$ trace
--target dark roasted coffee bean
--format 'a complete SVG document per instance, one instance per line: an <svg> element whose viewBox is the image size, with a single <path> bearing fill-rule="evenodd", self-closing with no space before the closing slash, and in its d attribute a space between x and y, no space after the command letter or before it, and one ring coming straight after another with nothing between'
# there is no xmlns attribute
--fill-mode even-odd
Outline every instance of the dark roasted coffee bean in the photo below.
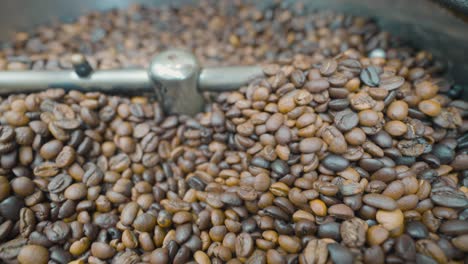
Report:
<svg viewBox="0 0 468 264"><path fill-rule="evenodd" d="M270 162L266 160L261 157L256 157L252 159L251 164L254 166L267 169L270 167Z"/></svg>
<svg viewBox="0 0 468 264"><path fill-rule="evenodd" d="M364 263L370 263L381 264L385 263L384 257L384 253L381 247L375 245L371 247L366 249L365 248L364 257Z"/></svg>
<svg viewBox="0 0 468 264"><path fill-rule="evenodd" d="M441 144L435 144L432 149L432 153L439 159L441 164L447 164L451 162L454 158L455 157L455 153L454 150L445 145Z"/></svg>
<svg viewBox="0 0 468 264"><path fill-rule="evenodd" d="M322 164L327 168L334 171L341 171L345 169L349 166L349 164L348 160L345 159L340 156L332 154L331 154L327 156L322 160Z"/></svg>
<svg viewBox="0 0 468 264"><path fill-rule="evenodd" d="M279 160L275 160L271 165L271 168L273 172L277 173L278 175L282 176L288 173L289 173L289 167L286 162L283 161L278 159Z"/></svg>
<svg viewBox="0 0 468 264"><path fill-rule="evenodd" d="M0 240L4 240L9 235L12 230L14 226L14 225L13 221L9 220L8 220L0 224ZM23 236L23 237L27 237L29 234L25 235L27 236ZM25 207L24 209L26 209Z"/></svg>
<svg viewBox="0 0 468 264"><path fill-rule="evenodd" d="M376 67L374 66L368 66L361 71L360 77L361 79L366 85L371 86L378 86L380 82L380 80L378 72Z"/></svg>
<svg viewBox="0 0 468 264"><path fill-rule="evenodd" d="M229 205L234 206L238 206L242 205L242 199L234 192L226 192L220 195L220 197L221 201L226 204Z"/></svg>
<svg viewBox="0 0 468 264"><path fill-rule="evenodd" d="M339 241L341 240L340 229L340 224L335 222L331 222L329 223L324 223L326 224L319 225L317 235L321 238L331 238L337 241Z"/></svg>
<svg viewBox="0 0 468 264"><path fill-rule="evenodd" d="M349 100L347 99L334 99L336 100L331 100L328 105L330 109L337 111L340 111L346 109L349 105ZM337 123L336 120L335 123ZM336 119L336 116L335 117Z"/></svg>
<svg viewBox="0 0 468 264"><path fill-rule="evenodd" d="M327 248L331 259L334 263L342 263L346 264L349 263L349 264L353 263L354 256L353 255L347 248L339 244L335 243L327 244Z"/></svg>
<svg viewBox="0 0 468 264"><path fill-rule="evenodd" d="M429 256L428 256L424 254L417 253L416 256L416 264L434 264L438 263L438 262Z"/></svg>
<svg viewBox="0 0 468 264"><path fill-rule="evenodd" d="M408 223L407 224L406 229L406 233L408 234L415 239L421 239L426 238L429 234L429 232L426 226L420 222L418 221L412 221Z"/></svg>
<svg viewBox="0 0 468 264"><path fill-rule="evenodd" d="M192 233L192 224L188 223L189 224L184 224L177 227L175 235L176 237L176 241L178 244L182 244L187 241L190 237Z"/></svg>
<svg viewBox="0 0 468 264"><path fill-rule="evenodd" d="M285 221L289 220L289 218L288 214L278 207L274 206L270 206L266 208L265 207L264 212L265 214L270 216L276 219L280 219Z"/></svg>
<svg viewBox="0 0 468 264"><path fill-rule="evenodd" d="M72 259L72 255L67 251L63 249L58 247L55 247L50 249L50 259L60 264L64 264L69 263Z"/></svg>
<svg viewBox="0 0 468 264"><path fill-rule="evenodd" d="M24 204L23 200L15 196L10 196L10 197L4 200L0 203L0 215L10 220L17 221L20 217L20 211Z"/></svg>
<svg viewBox="0 0 468 264"><path fill-rule="evenodd" d="M396 254L403 259L407 261L410 261L415 259L416 249L415 243L411 237L405 234L404 234L397 238L395 242L395 246Z"/></svg>
<svg viewBox="0 0 468 264"><path fill-rule="evenodd" d="M173 263L176 264L180 264L187 263L190 257L190 249L184 246L182 246L177 252L175 256L174 257Z"/></svg>
<svg viewBox="0 0 468 264"><path fill-rule="evenodd" d="M187 183L190 187L197 190L202 191L205 189L206 185L200 178L196 176L193 176L188 178Z"/></svg>

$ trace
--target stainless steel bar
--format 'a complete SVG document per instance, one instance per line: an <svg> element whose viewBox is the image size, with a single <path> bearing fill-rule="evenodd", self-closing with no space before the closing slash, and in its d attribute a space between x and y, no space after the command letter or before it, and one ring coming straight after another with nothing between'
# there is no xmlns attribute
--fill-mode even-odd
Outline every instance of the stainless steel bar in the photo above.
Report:
<svg viewBox="0 0 468 264"><path fill-rule="evenodd" d="M93 90L111 93L131 93L152 92L154 85L146 70L142 69L104 70L95 71L87 77L80 77L73 71L6 71L0 72L0 95L5 95L14 93L37 92L50 88L63 88L69 90L73 89L86 91ZM263 75L262 69L257 66L234 66L232 67L206 68L201 70L198 81L198 89L201 91L209 91L216 92L234 90L254 79Z"/></svg>
<svg viewBox="0 0 468 264"><path fill-rule="evenodd" d="M210 91L215 92L228 91L235 90L246 84L250 81L256 78L263 76L263 71L261 67L257 66L227 66L229 67L207 68L203 69L200 74L198 84L198 89L202 91Z"/></svg>
<svg viewBox="0 0 468 264"><path fill-rule="evenodd" d="M86 77L80 77L73 71L8 71L0 72L0 95L5 95L13 93L38 92L50 88L63 88L69 90L73 89L87 91L94 90L111 93L130 93L153 92L153 84L149 78L147 71L139 69L137 70L107 70L97 71Z"/></svg>

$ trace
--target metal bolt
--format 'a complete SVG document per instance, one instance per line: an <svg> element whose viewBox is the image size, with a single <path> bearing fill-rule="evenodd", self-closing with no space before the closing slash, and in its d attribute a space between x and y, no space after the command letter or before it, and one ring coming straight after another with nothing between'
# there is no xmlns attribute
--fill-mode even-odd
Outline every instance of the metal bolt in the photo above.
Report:
<svg viewBox="0 0 468 264"><path fill-rule="evenodd" d="M90 75L93 71L92 67L91 66L84 56L81 54L73 54L71 57L71 61L74 68L75 73L79 76L82 77L86 77Z"/></svg>

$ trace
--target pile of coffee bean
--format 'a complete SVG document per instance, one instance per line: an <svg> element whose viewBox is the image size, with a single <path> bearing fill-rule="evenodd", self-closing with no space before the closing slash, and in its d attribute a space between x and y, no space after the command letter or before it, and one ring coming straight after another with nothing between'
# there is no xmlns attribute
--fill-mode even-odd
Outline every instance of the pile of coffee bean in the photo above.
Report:
<svg viewBox="0 0 468 264"><path fill-rule="evenodd" d="M135 6L125 10L88 14L73 22L45 26L32 33L20 33L0 50L0 69L70 69L69 55L77 51L86 54L93 66L99 69L144 66L155 52L171 47L182 47L192 50L204 65L239 64L264 64L265 78L255 80L238 91L218 94L203 112L194 117L164 114L158 102L143 96L130 97L54 89L38 93L10 95L0 101L0 260L5 263L112 263L116 264L213 263L323 264L330 263L463 263L468 260L468 103L457 98L461 90L441 77L442 68L429 53L405 47L370 20L329 12L311 13L299 4L289 6L279 3L261 9L233 1L205 1L199 6L154 9Z"/></svg>

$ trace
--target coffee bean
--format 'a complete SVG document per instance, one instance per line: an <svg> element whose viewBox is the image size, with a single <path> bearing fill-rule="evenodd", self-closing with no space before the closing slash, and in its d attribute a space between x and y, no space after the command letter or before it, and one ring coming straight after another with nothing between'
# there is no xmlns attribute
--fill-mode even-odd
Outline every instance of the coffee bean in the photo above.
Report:
<svg viewBox="0 0 468 264"><path fill-rule="evenodd" d="M254 242L250 234L244 233L242 233L237 236L236 241L235 247L236 255L239 257L246 257L250 256L254 249Z"/></svg>
<svg viewBox="0 0 468 264"><path fill-rule="evenodd" d="M70 119L66 118L68 119L63 119L57 120L54 122L57 127L62 129L69 130L73 130L78 128L81 126L81 122L79 120L75 119Z"/></svg>
<svg viewBox="0 0 468 264"><path fill-rule="evenodd" d="M63 249L56 247L52 248L51 247L50 258L50 259L58 263L62 264L69 263L72 259L72 255L71 257L70 253Z"/></svg>
<svg viewBox="0 0 468 264"><path fill-rule="evenodd" d="M107 244L102 242L94 242L91 246L91 253L92 255L101 259L108 259L114 256L115 254L116 253L114 248Z"/></svg>
<svg viewBox="0 0 468 264"><path fill-rule="evenodd" d="M0 214L4 217L10 220L17 221L20 217L20 211L24 204L23 200L15 196L11 196L1 202L0 205Z"/></svg>
<svg viewBox="0 0 468 264"><path fill-rule="evenodd" d="M428 99L434 97L437 93L438 89L439 89L437 85L434 84L429 81L421 81L423 82L419 82L415 87L416 94L422 98L423 99Z"/></svg>
<svg viewBox="0 0 468 264"><path fill-rule="evenodd" d="M468 249L467 242L468 244L468 236L466 233L465 235L461 235L456 237L452 239L452 244L458 249L464 252L466 252Z"/></svg>
<svg viewBox="0 0 468 264"><path fill-rule="evenodd" d="M348 107L350 103L348 99L334 99L336 100L331 100L328 105L329 108L333 110L338 111L344 110ZM336 124L336 121L335 122Z"/></svg>
<svg viewBox="0 0 468 264"><path fill-rule="evenodd" d="M380 82L380 80L377 69L375 66L371 66L364 68L361 72L360 77L361 79L366 85L371 86L378 86Z"/></svg>
<svg viewBox="0 0 468 264"><path fill-rule="evenodd" d="M45 264L49 262L49 251L45 248L41 246L35 245L24 245L26 246L22 247L18 255L18 261L21 263L38 263Z"/></svg>
<svg viewBox="0 0 468 264"><path fill-rule="evenodd" d="M285 257L276 250L272 249L270 249L267 251L266 258L267 263L285 263L286 261Z"/></svg>
<svg viewBox="0 0 468 264"><path fill-rule="evenodd" d="M56 176L49 182L47 188L50 193L59 193L63 191L69 186L72 184L73 180L68 174L60 174Z"/></svg>
<svg viewBox="0 0 468 264"><path fill-rule="evenodd" d="M286 162L281 160L276 160L271 164L271 168L273 172L277 173L277 174L282 176L289 173L290 171L288 166Z"/></svg>
<svg viewBox="0 0 468 264"><path fill-rule="evenodd" d="M256 157L252 159L251 164L258 167L268 169L270 166L270 162L267 160L261 157Z"/></svg>
<svg viewBox="0 0 468 264"><path fill-rule="evenodd" d="M6 238L10 233L12 230L14 225L13 222L14 221L8 220L0 224L0 240L2 240Z"/></svg>
<svg viewBox="0 0 468 264"><path fill-rule="evenodd" d="M357 114L351 110L347 109L339 112L335 114L334 121L335 124L338 129L342 131L348 131L352 129L357 126L359 122L359 118Z"/></svg>
<svg viewBox="0 0 468 264"><path fill-rule="evenodd" d="M433 188L431 194L431 199L435 204L448 207L454 207L458 208L465 207L468 205L468 199L463 193L456 190L450 187L440 187L436 188Z"/></svg>
<svg viewBox="0 0 468 264"><path fill-rule="evenodd" d="M58 126L55 121L51 121L53 122L48 123L48 129L53 136L58 140L63 141L67 141L70 137L70 135L63 129Z"/></svg>
<svg viewBox="0 0 468 264"><path fill-rule="evenodd" d="M264 213L267 215L272 216L270 217L281 219L286 221L289 220L289 215L280 208L275 206L269 206L264 209Z"/></svg>
<svg viewBox="0 0 468 264"><path fill-rule="evenodd" d="M265 123L267 131L273 132L279 129L283 123L284 122L284 118L282 114L278 113L274 114L273 114Z"/></svg>
<svg viewBox="0 0 468 264"><path fill-rule="evenodd" d="M26 177L17 177L10 182L11 186L12 189L15 194L21 197L25 197L32 194L34 191L35 187L33 181Z"/></svg>
<svg viewBox="0 0 468 264"><path fill-rule="evenodd" d="M328 76L333 74L336 70L338 66L338 64L336 60L332 59L328 59L323 62L320 68L320 73L325 76Z"/></svg>
<svg viewBox="0 0 468 264"><path fill-rule="evenodd" d="M361 62L360 64L359 60L348 58L350 59L346 59L340 60L339 64L340 68L341 68L344 70L355 73L359 73L361 70Z"/></svg>
<svg viewBox="0 0 468 264"><path fill-rule="evenodd" d="M281 248L285 250L286 252L291 253L298 253L302 247L299 239L295 237L292 237L284 235L280 235L278 238L278 242Z"/></svg>
<svg viewBox="0 0 468 264"><path fill-rule="evenodd" d="M435 264L438 262L429 256L417 253L416 256L416 263L418 264L427 263Z"/></svg>
<svg viewBox="0 0 468 264"><path fill-rule="evenodd" d="M445 222L440 226L440 230L443 234L452 235L459 235L468 233L468 224L466 221L458 220L450 220Z"/></svg>
<svg viewBox="0 0 468 264"><path fill-rule="evenodd" d="M437 261L438 263L442 263L447 262L447 259L444 253L436 243L431 240L425 239L421 239L416 242L416 249L418 252L431 257Z"/></svg>
<svg viewBox="0 0 468 264"><path fill-rule="evenodd" d="M369 228L367 234L367 240L370 245L380 245L389 237L389 233L386 229L379 225L374 225Z"/></svg>
<svg viewBox="0 0 468 264"><path fill-rule="evenodd" d="M367 194L363 196L363 202L371 206L389 211L395 210L397 207L397 203L391 198L384 195L376 194Z"/></svg>
<svg viewBox="0 0 468 264"><path fill-rule="evenodd" d="M372 246L372 247L365 249L364 256L364 262L367 263L385 263L384 257L384 253L381 247L377 246Z"/></svg>
<svg viewBox="0 0 468 264"><path fill-rule="evenodd" d="M335 222L329 222L331 223L326 223L319 226L318 229L317 235L321 238L331 238L338 241L341 240L340 228L340 224Z"/></svg>
<svg viewBox="0 0 468 264"><path fill-rule="evenodd" d="M326 78L321 78L317 79L311 80L305 83L304 86L305 89L312 93L319 93L329 88L330 84Z"/></svg>
<svg viewBox="0 0 468 264"><path fill-rule="evenodd" d="M306 247L305 247L303 252L299 257L299 261L302 263L325 263L328 257L328 254L327 245L323 240L317 239L313 239L308 242Z"/></svg>
<svg viewBox="0 0 468 264"><path fill-rule="evenodd" d="M415 239L422 239L427 238L427 237L429 234L429 232L426 226L420 222L418 221L412 221L408 223L407 222L406 230L405 230L408 235Z"/></svg>
<svg viewBox="0 0 468 264"><path fill-rule="evenodd" d="M192 226L189 222L188 224L184 224L177 227L176 232L176 242L180 244L182 244L187 241L190 237L192 233Z"/></svg>
<svg viewBox="0 0 468 264"><path fill-rule="evenodd" d="M74 183L65 189L64 194L65 198L73 200L80 200L87 196L87 189L85 184L81 183Z"/></svg>
<svg viewBox="0 0 468 264"><path fill-rule="evenodd" d="M327 156L322 160L322 164L327 168L334 171L341 171L345 169L349 166L349 162L345 159L340 156L332 154L331 154Z"/></svg>
<svg viewBox="0 0 468 264"><path fill-rule="evenodd" d="M340 227L340 231L341 237L345 245L349 247L359 247L363 246L366 240L366 233L368 226L366 222L360 219L356 218L352 218L343 222Z"/></svg>
<svg viewBox="0 0 468 264"><path fill-rule="evenodd" d="M27 208L21 208L20 212L19 227L21 235L26 238L34 231L36 223L36 219L35 218L34 213L31 209Z"/></svg>
<svg viewBox="0 0 468 264"><path fill-rule="evenodd" d="M150 261L152 264L161 263L168 263L169 261L169 256L168 249L166 248L158 248L151 253L150 257Z"/></svg>
<svg viewBox="0 0 468 264"><path fill-rule="evenodd" d="M49 240L55 243L63 243L68 237L70 233L70 229L69 225L62 221L58 221L48 226L43 230L45 234Z"/></svg>
<svg viewBox="0 0 468 264"><path fill-rule="evenodd" d="M442 164L447 164L451 162L454 158L455 157L455 153L452 149L445 145L441 144L435 144L432 149L432 153L439 159Z"/></svg>
<svg viewBox="0 0 468 264"><path fill-rule="evenodd" d="M386 229L390 232L400 232L400 230L403 226L404 218L403 213L398 209L391 211L378 210L376 216L376 220Z"/></svg>
<svg viewBox="0 0 468 264"><path fill-rule="evenodd" d="M151 232L156 224L156 217L153 216L153 215L146 213L145 213L136 217L133 223L133 227L137 230L143 232Z"/></svg>
<svg viewBox="0 0 468 264"><path fill-rule="evenodd" d="M59 171L57 165L53 163L47 162L45 162L35 167L33 172L35 173L33 174L39 177L51 177L57 175Z"/></svg>
<svg viewBox="0 0 468 264"><path fill-rule="evenodd" d="M354 213L352 209L348 206L344 204L335 204L337 205L333 205L328 209L328 213L331 215L341 219L348 219L354 217Z"/></svg>
<svg viewBox="0 0 468 264"><path fill-rule="evenodd" d="M399 76L392 76L390 77L383 78L380 80L379 87L390 91L400 88L403 84L404 84L405 80L403 77Z"/></svg>
<svg viewBox="0 0 468 264"><path fill-rule="evenodd" d="M334 263L349 263L349 264L353 263L354 257L350 251L345 247L339 244L335 243L327 244L327 248L331 259Z"/></svg>
<svg viewBox="0 0 468 264"><path fill-rule="evenodd" d="M323 142L321 139L317 138L313 137L315 138L308 138L304 139L300 142L299 147L300 151L304 153L314 153L318 151L322 148Z"/></svg>
<svg viewBox="0 0 468 264"><path fill-rule="evenodd" d="M0 143L7 143L13 141L16 135L16 130L9 126L2 125L1 127L0 125Z"/></svg>
<svg viewBox="0 0 468 264"><path fill-rule="evenodd" d="M68 146L66 146L62 148L62 149L58 154L55 160L55 164L60 168L64 168L69 166L74 162L76 157L76 153L74 149Z"/></svg>

